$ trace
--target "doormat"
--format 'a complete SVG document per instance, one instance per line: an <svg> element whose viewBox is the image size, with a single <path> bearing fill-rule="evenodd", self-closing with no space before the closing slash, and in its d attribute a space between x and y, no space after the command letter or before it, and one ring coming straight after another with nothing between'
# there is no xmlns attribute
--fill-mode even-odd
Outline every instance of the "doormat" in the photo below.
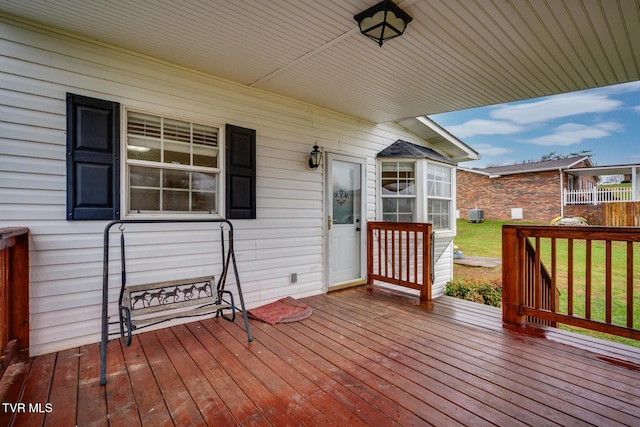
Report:
<svg viewBox="0 0 640 427"><path fill-rule="evenodd" d="M283 323L298 321L308 318L312 313L312 309L308 305L296 300L291 297L287 297L254 309L248 310L247 313L250 317L257 319L270 324Z"/></svg>

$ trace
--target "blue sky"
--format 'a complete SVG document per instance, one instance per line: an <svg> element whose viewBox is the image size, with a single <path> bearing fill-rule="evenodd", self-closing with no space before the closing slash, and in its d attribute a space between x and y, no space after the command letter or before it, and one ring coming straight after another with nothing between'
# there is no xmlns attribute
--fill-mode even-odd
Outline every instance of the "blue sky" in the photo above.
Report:
<svg viewBox="0 0 640 427"><path fill-rule="evenodd" d="M558 155L566 155L591 149L592 161L599 166L640 163L640 82L624 84L528 100L429 116L434 121L481 154L482 160L462 163L462 167L483 167L519 163L523 161L538 161L542 155L554 152Z"/></svg>

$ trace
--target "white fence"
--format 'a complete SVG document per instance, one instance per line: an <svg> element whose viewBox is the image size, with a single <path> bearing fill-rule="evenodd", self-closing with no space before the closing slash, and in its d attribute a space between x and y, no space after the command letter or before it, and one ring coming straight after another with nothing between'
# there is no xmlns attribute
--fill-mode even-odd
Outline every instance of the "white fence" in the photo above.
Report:
<svg viewBox="0 0 640 427"><path fill-rule="evenodd" d="M625 202L629 202L636 201L633 194L632 188L617 187L609 188L594 188L590 190L564 190L564 204L567 205L588 204L593 205L602 203Z"/></svg>

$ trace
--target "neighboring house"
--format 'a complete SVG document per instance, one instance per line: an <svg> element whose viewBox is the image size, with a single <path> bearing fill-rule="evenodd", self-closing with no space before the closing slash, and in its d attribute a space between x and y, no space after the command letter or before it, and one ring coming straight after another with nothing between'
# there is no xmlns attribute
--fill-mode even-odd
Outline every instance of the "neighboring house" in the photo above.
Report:
<svg viewBox="0 0 640 427"><path fill-rule="evenodd" d="M24 226L30 228L30 355L36 355L99 341L100 330L103 247L102 232L111 218L231 218L236 231L236 255L245 298L249 309L285 296L302 297L319 294L341 285L365 282L365 234L359 230L367 220L433 221L436 234L435 296L443 293L444 284L452 278L452 241L455 234L456 162L478 159L477 153L425 118L378 124L224 80L106 45L5 18L0 23L5 53L0 71L3 95L0 158L0 227ZM152 281L204 275L212 254L200 225L173 226L169 237L162 225L148 226L137 232L145 243L128 251L127 268ZM350 270L340 270L333 232L327 221L335 201L342 201L346 193L360 196L347 213L340 211L340 218L356 223L345 241L350 241ZM314 144L322 149L322 164L314 171L306 162ZM236 153L246 159L244 171L227 166ZM111 313L115 312L119 283L116 279L110 288ZM489 209L491 198L482 197L486 202L466 205ZM110 272L118 278L117 262ZM246 150L235 153L238 145Z"/></svg>
<svg viewBox="0 0 640 427"><path fill-rule="evenodd" d="M584 217L591 225L624 226L640 226L640 176L638 172L640 165L636 164L626 164L624 165L609 165L590 168L571 169L567 171L577 179L585 177L594 177L615 176L622 177L622 185L604 185L598 188L569 189L564 191L563 198L563 217Z"/></svg>
<svg viewBox="0 0 640 427"><path fill-rule="evenodd" d="M589 190L597 186L598 180L597 176L585 175L575 175L571 172L583 168L594 167L588 156L576 157L538 162L519 163L511 165L473 169L457 168L457 206L460 218L468 219L469 210L480 209L483 213L484 219L495 220L517 220L546 223L563 214L563 190Z"/></svg>

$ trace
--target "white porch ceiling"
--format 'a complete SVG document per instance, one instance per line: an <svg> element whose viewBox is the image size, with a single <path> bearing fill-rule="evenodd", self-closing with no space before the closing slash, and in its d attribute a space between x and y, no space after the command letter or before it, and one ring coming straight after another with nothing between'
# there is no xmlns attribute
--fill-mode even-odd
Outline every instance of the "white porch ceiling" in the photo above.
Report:
<svg viewBox="0 0 640 427"><path fill-rule="evenodd" d="M0 0L0 12L138 52L186 67L374 122L385 122L590 88L640 80L640 0L409 0L397 3L414 18L403 35L380 46L359 34L353 15L375 4L378 0L247 0L243 1L201 0Z"/></svg>

